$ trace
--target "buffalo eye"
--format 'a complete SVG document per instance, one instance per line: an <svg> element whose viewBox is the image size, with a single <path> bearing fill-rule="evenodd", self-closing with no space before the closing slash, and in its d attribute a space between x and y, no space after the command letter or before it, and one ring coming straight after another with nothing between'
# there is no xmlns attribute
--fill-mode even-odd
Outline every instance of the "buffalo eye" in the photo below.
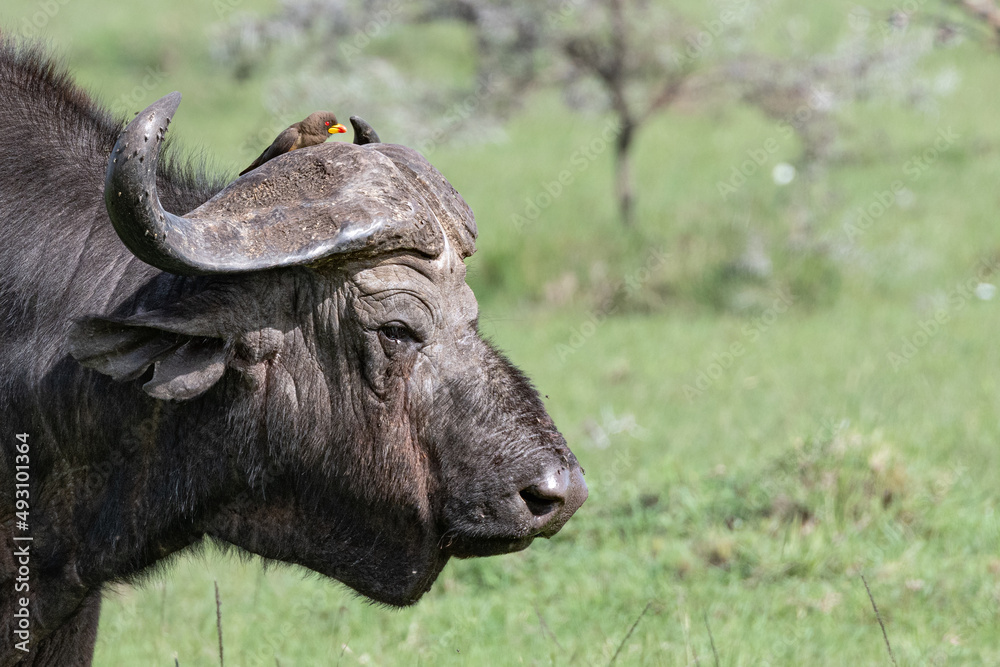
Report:
<svg viewBox="0 0 1000 667"><path fill-rule="evenodd" d="M387 356L390 356L419 342L417 336L410 328L403 324L398 322L391 322L381 327L378 331L379 339Z"/></svg>

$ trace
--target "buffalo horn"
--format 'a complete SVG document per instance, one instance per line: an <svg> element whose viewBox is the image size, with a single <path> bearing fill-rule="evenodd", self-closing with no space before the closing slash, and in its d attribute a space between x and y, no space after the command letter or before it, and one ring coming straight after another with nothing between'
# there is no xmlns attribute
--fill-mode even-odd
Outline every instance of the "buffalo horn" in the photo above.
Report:
<svg viewBox="0 0 1000 667"><path fill-rule="evenodd" d="M373 143L381 143L379 136L369 124L358 116L351 116L350 121L354 130L354 143L358 145L363 145Z"/></svg>
<svg viewBox="0 0 1000 667"><path fill-rule="evenodd" d="M296 150L273 160L236 181L201 206L181 217L164 210L157 194L156 177L159 150L168 125L182 98L176 91L155 102L133 119L120 135L108 161L104 194L107 209L116 233L135 256L156 268L182 275L230 274L307 264L335 255L411 250L434 257L444 248L442 230L458 221L475 236L471 210L445 179L413 150L388 144L361 146L337 142ZM362 119L351 118L361 143L378 142L377 134Z"/></svg>

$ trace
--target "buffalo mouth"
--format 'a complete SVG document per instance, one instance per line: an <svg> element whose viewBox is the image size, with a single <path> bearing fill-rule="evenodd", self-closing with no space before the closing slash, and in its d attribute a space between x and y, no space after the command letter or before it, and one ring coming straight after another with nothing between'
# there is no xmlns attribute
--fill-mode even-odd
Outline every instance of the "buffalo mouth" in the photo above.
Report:
<svg viewBox="0 0 1000 667"><path fill-rule="evenodd" d="M524 550L537 537L551 538L559 531L587 499L588 490L583 478L583 472L574 459L569 464L551 467L542 474L533 478L530 483L518 485L519 491L492 502L456 503L446 515L448 524L438 544L445 555L461 558L492 556Z"/></svg>
<svg viewBox="0 0 1000 667"><path fill-rule="evenodd" d="M454 535L442 538L442 551L448 556L459 558L485 557L505 554L523 550L530 545L536 536L516 537L466 537Z"/></svg>
<svg viewBox="0 0 1000 667"><path fill-rule="evenodd" d="M463 533L453 530L445 534L440 540L441 550L445 555L460 558L485 557L516 552L525 549L537 538L549 538L556 534L568 519L571 512L539 526L537 523L527 535L487 535Z"/></svg>

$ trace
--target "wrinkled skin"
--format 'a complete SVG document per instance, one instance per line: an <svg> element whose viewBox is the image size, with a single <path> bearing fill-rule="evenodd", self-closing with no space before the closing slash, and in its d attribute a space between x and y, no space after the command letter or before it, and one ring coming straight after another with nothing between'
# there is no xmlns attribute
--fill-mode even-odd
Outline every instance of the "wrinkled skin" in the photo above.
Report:
<svg viewBox="0 0 1000 667"><path fill-rule="evenodd" d="M268 436L286 442L308 423L311 436L287 458L283 452L270 452L280 469L313 470L320 474L284 476L270 488L263 518L247 513L246 501L228 508L210 524L209 532L256 553L298 563L337 578L376 600L397 604L413 603L429 586L449 555L472 556L507 552L526 547L534 536L553 534L571 514L558 499L534 498L530 508L520 493L556 470L576 471L576 462L523 376L481 339L476 330L477 304L464 279L465 267L454 254L446 254L434 262L401 254L373 265L361 264L291 277L306 284L289 288L301 296L298 310L288 313L293 334L281 336L281 351L273 351L281 326L238 337L236 362L249 383L267 390L253 393L242 410L282 416L266 425ZM257 530L287 501L289 517L303 511L307 514L287 521L288 533ZM350 519L339 508L358 507L360 518ZM267 369L246 362L274 357ZM301 507L302 497L315 499L316 506ZM259 462L247 460L245 467L256 470ZM569 500L573 510L583 497ZM261 432L240 437L261 439Z"/></svg>
<svg viewBox="0 0 1000 667"><path fill-rule="evenodd" d="M0 47L0 85L12 95L0 107L0 251L0 542L9 545L16 534L14 496L15 433L29 433L31 464L30 654L16 649L13 585L18 569L7 547L0 554L0 665L90 665L104 587L108 582L137 580L150 567L209 536L263 557L298 564L339 580L371 599L391 605L412 604L429 588L448 559L511 552L557 532L587 497L581 470L526 378L476 333L477 304L467 285L459 232L443 223L434 254L398 250L334 256L305 265L222 276L184 276L158 270L134 257L114 233L102 200L104 168L120 128L37 54L21 55ZM220 188L167 165L155 179L164 208L181 214L196 208ZM257 179L313 158L303 149L266 164ZM46 118L61 117L61 133L51 132ZM26 191L38 196L28 207L21 198Z"/></svg>

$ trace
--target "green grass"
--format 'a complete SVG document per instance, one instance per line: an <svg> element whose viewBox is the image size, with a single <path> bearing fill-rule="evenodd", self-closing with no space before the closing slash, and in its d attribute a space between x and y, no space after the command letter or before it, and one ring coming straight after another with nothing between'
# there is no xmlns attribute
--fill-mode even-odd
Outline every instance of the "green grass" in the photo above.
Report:
<svg viewBox="0 0 1000 667"><path fill-rule="evenodd" d="M450 563L433 590L414 608L392 611L369 605L341 587L295 568L269 568L216 553L182 557L142 588L116 587L106 598L95 664L216 664L214 580L220 584L227 665L415 664L608 664L621 644L617 665L713 664L709 627L722 665L889 665L883 638L860 577L867 576L899 664L1000 664L1000 503L999 299L983 301L955 288L975 278L982 259L996 257L1000 133L993 97L1000 56L968 43L932 54L922 68L929 77L953 67L962 77L958 89L929 112L873 104L852 110L842 159L831 166L811 210L810 255L787 241L796 225L797 181L782 189L769 178L772 164L797 157L796 142L782 139L778 153L732 197L722 200L715 184L777 130L753 110L730 104L679 108L644 128L636 156L638 229L624 232L614 216L610 151L598 152L539 216L519 230L513 222L599 133L607 119L568 114L555 94L538 97L508 128L508 142L466 149L440 147L430 156L477 211L480 251L470 261L470 281L480 298L482 329L528 372L586 470L592 497L559 535L515 555ZM128 95L150 66L166 76L138 105L176 88L186 95L172 130L184 146L201 147L231 173L257 153L244 137L273 121L261 107L262 80L237 83L207 56L216 12L209 2L121 9L70 0L43 29L88 86L109 101ZM809 43L827 47L853 4L837 2L807 8L777 2L760 25L760 39L780 44L788 11L808 12ZM774 278L759 285L729 280L725 271L752 233L762 238L775 263ZM907 208L893 206L851 243L843 229L857 209L898 178L914 195ZM960 137L916 180L903 169L950 126ZM17 25L39 5L8 1L0 11L3 25ZM939 312L949 319L926 338L920 329ZM771 310L776 293L790 295L791 307ZM649 609L623 646L621 641L648 603ZM913 343L912 359L893 360ZM272 6L246 0L239 9Z"/></svg>

